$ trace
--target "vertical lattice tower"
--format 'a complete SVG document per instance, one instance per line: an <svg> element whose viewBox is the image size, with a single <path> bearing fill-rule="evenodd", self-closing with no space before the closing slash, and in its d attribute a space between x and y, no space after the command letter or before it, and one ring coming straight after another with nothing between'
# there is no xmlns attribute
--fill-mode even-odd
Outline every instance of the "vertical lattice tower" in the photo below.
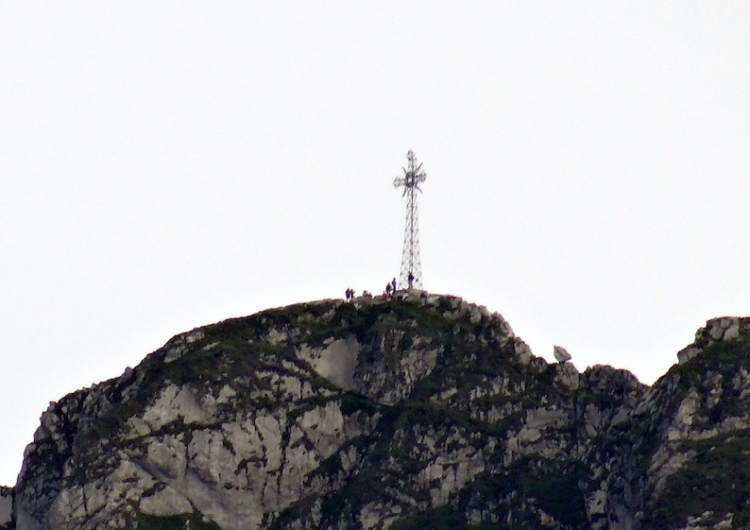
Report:
<svg viewBox="0 0 750 530"><path fill-rule="evenodd" d="M416 191L422 192L418 185L426 180L426 175L421 169L422 164L418 164L413 151L407 152L408 168L402 168L404 172L404 177L397 177L394 181L394 187L404 186L403 196L407 197L405 234L403 247L401 268L398 286L401 289L422 288L422 278L420 258L418 220L417 196Z"/></svg>

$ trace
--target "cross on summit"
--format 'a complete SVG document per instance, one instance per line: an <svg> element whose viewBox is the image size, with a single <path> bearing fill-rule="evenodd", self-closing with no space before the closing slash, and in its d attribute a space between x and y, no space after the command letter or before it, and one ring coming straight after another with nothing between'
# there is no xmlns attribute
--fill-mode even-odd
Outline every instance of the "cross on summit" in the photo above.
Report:
<svg viewBox="0 0 750 530"><path fill-rule="evenodd" d="M397 177L393 183L394 187L404 187L403 196L407 196L405 233L400 274L398 285L400 289L422 288L422 279L419 244L418 216L417 199L416 191L422 192L418 185L426 181L426 174L421 170L422 164L417 164L417 160L412 150L407 152L408 168L402 168L404 172L404 177Z"/></svg>

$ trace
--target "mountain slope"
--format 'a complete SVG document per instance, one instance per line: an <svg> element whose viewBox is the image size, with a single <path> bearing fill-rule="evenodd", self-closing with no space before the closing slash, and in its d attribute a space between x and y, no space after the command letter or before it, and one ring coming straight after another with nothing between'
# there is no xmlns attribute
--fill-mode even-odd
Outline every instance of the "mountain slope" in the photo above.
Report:
<svg viewBox="0 0 750 530"><path fill-rule="evenodd" d="M746 463L750 378L745 368L749 322L745 319L718 319L699 332L696 344L680 353L682 362L649 389L626 371L599 366L579 374L571 364L549 364L533 355L501 317L457 298L413 292L391 299L331 300L276 309L194 330L176 337L121 377L69 395L49 407L27 453L15 492L14 513L18 530L133 528L250 529L391 529L431 528L472 529L555 528L559 529L740 528L748 526Z"/></svg>

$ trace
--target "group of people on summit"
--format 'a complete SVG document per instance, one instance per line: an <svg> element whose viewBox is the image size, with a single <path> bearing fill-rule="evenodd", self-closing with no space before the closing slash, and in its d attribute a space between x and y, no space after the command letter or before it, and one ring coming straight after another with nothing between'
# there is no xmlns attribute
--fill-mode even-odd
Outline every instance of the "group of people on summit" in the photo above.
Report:
<svg viewBox="0 0 750 530"><path fill-rule="evenodd" d="M384 292L379 296L384 299L392 297L397 291L396 280L394 277L391 282L387 283ZM350 301L354 299L355 295L355 289L348 288L345 292L345 297L346 301ZM373 294L366 290L362 292L362 297L367 298L374 298Z"/></svg>

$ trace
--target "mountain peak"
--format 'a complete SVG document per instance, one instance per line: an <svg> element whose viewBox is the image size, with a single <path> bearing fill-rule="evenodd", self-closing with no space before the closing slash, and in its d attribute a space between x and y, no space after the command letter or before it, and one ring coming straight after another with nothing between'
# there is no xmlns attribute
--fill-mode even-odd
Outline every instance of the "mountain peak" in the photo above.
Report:
<svg viewBox="0 0 750 530"><path fill-rule="evenodd" d="M750 377L734 380L697 362L714 358L717 343L738 346L749 319L719 319L700 332L695 347L703 349L648 388L627 371L599 365L579 373L570 362L549 363L535 356L500 315L456 297L413 290L392 297L318 301L272 309L247 317L231 319L180 334L118 378L73 393L50 405L26 453L23 468L13 492L13 519L5 525L23 530L94 529L102 528L299 529L523 528L594 529L680 528L692 521L745 524L746 506L702 503L700 514L676 494L704 464L694 460L712 447L722 454L746 428Z"/></svg>

